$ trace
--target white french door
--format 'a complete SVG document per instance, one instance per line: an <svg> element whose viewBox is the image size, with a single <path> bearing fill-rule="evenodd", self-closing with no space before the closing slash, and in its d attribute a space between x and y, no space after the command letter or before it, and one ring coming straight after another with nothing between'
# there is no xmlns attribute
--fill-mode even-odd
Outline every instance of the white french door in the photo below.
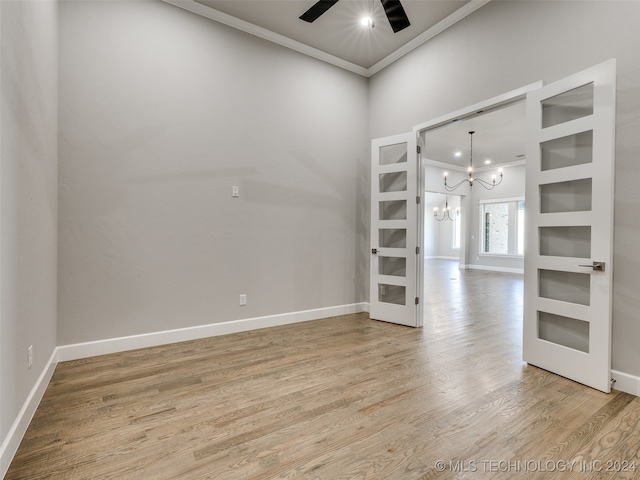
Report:
<svg viewBox="0 0 640 480"><path fill-rule="evenodd" d="M416 134L414 132L372 140L371 198L370 318L414 327L422 325L417 316L418 291L417 265L418 255L418 167L416 141Z"/></svg>
<svg viewBox="0 0 640 480"><path fill-rule="evenodd" d="M525 296L523 357L526 362L605 392L610 391L612 301L613 215L616 67L614 59L528 93L527 99L526 225L527 239L525 254Z"/></svg>

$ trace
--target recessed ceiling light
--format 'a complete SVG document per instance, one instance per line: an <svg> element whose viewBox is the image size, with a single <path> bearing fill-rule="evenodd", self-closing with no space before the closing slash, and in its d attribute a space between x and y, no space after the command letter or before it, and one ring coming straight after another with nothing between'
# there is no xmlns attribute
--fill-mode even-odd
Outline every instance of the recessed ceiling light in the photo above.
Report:
<svg viewBox="0 0 640 480"><path fill-rule="evenodd" d="M462 152L458 151L457 150L454 154L455 157L460 157L462 156Z"/></svg>
<svg viewBox="0 0 640 480"><path fill-rule="evenodd" d="M489 159L486 159L484 162L485 165L488 165L492 163L493 162Z"/></svg>

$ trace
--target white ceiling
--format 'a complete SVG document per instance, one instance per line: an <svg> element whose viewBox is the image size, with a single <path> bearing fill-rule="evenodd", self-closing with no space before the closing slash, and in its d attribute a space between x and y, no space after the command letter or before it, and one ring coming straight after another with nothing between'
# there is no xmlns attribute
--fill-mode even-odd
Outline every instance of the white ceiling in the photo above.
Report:
<svg viewBox="0 0 640 480"><path fill-rule="evenodd" d="M298 18L317 0L163 0L172 4L323 60L364 76L370 76L479 8L490 0L400 0L412 25L397 33L393 33L379 0L340 0L312 24ZM359 22L362 16L373 8L374 12L375 28L363 27Z"/></svg>
<svg viewBox="0 0 640 480"><path fill-rule="evenodd" d="M479 115L463 121L458 121L424 133L424 154L426 159L437 162L465 168L469 165L470 151L470 136L468 132L475 131L473 138L473 160L474 168L492 168L517 163L522 163L525 159L525 136L526 132L525 111L525 102L520 102L513 105ZM460 157L455 157L455 151L463 152ZM488 166L483 162L489 158L492 163Z"/></svg>

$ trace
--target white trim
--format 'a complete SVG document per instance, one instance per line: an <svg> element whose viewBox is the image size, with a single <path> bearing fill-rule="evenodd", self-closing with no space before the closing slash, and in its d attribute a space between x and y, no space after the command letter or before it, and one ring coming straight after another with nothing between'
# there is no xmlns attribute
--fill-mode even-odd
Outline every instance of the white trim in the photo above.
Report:
<svg viewBox="0 0 640 480"><path fill-rule="evenodd" d="M113 353L174 343L270 327L290 324L367 311L364 302L346 305L296 312L244 319L164 331L95 341L83 343L59 346L57 350L59 362Z"/></svg>
<svg viewBox="0 0 640 480"><path fill-rule="evenodd" d="M466 269L481 270L508 273L523 274L525 269L503 267L491 266L473 264L463 265L462 264L458 267L461 269Z"/></svg>
<svg viewBox="0 0 640 480"><path fill-rule="evenodd" d="M447 170L451 170L466 173L468 167L463 167L465 166L451 164L435 160L425 159L423 159L423 164L441 168Z"/></svg>
<svg viewBox="0 0 640 480"><path fill-rule="evenodd" d="M525 201L525 195L521 195L519 196L508 197L496 198L490 198L478 199L478 205L487 204L501 203L516 202Z"/></svg>
<svg viewBox="0 0 640 480"><path fill-rule="evenodd" d="M48 362L26 400L0 448L0 479L4 477L50 382L58 362L66 361L172 343L271 327L369 311L369 302L357 303L282 314L238 320L206 325L131 336L56 347Z"/></svg>
<svg viewBox="0 0 640 480"><path fill-rule="evenodd" d="M524 255L522 254L500 254L490 253L478 252L478 256L480 257L497 258L507 258L514 259L512 258L520 259L524 259Z"/></svg>
<svg viewBox="0 0 640 480"><path fill-rule="evenodd" d="M423 162L427 165L443 168L447 170L452 170L460 172L467 173L468 169L468 166L464 166L452 164L435 160L423 159ZM521 160L516 160L506 163L500 164L496 164L488 166L474 167L474 171L479 172L494 170L496 168L507 168L522 165L526 165L526 159L519 159Z"/></svg>
<svg viewBox="0 0 640 480"><path fill-rule="evenodd" d="M362 76L369 77L368 69L337 57L259 26L237 18L192 0L161 0L167 3L247 33L317 59L352 72Z"/></svg>
<svg viewBox="0 0 640 480"><path fill-rule="evenodd" d="M484 113L513 104L525 99L527 93L539 89L544 85L544 81L538 81L492 98L444 115L423 123L417 125L413 127L413 131L418 133L457 121L476 116L480 110Z"/></svg>
<svg viewBox="0 0 640 480"><path fill-rule="evenodd" d="M161 0L167 3L247 33L325 62L368 78L410 52L480 8L491 0L472 0L412 40L371 67L367 68L358 65L264 28L222 12L192 0Z"/></svg>
<svg viewBox="0 0 640 480"><path fill-rule="evenodd" d="M611 376L615 381L611 387L616 390L631 394L636 396L640 396L640 377L633 375L628 374L614 370L611 370Z"/></svg>
<svg viewBox="0 0 640 480"><path fill-rule="evenodd" d="M402 57L428 41L466 17L489 2L491 0L470 0L468 3L419 35L368 69L366 77L369 77L380 71Z"/></svg>
<svg viewBox="0 0 640 480"><path fill-rule="evenodd" d="M57 364L57 349L55 349L50 358L24 403L17 417L0 447L0 479L4 477L33 417L50 381Z"/></svg>

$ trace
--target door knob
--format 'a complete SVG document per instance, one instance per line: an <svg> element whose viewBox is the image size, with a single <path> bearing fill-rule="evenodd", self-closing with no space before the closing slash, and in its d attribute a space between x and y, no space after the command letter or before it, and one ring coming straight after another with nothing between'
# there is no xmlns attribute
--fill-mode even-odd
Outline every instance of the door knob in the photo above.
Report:
<svg viewBox="0 0 640 480"><path fill-rule="evenodd" d="M601 262L593 261L592 264L588 265L578 265L581 267L590 267L595 271L600 271L604 272L605 270L605 262Z"/></svg>

